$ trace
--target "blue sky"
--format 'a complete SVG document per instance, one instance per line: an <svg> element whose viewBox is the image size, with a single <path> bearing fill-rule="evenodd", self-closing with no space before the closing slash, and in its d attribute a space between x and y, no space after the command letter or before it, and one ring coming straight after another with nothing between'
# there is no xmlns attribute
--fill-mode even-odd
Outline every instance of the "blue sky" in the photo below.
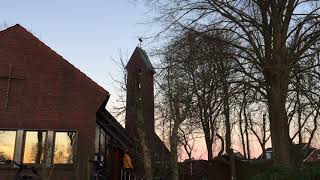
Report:
<svg viewBox="0 0 320 180"><path fill-rule="evenodd" d="M119 57L120 49L124 55L130 56L135 47L138 45L137 37L150 34L150 30L149 25L142 25L148 19L146 13L148 9L143 0L40 0L0 0L1 4L0 9L0 27L4 24L11 26L15 24L19 24L30 30L33 34L99 84L112 94L110 103L115 102L117 91L115 84L110 75L118 79L120 74L117 65L110 59Z"/></svg>

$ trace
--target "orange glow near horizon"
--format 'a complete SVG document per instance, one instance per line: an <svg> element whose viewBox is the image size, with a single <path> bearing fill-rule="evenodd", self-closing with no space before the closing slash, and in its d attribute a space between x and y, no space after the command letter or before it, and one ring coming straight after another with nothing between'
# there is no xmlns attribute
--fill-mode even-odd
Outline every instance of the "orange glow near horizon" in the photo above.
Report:
<svg viewBox="0 0 320 180"><path fill-rule="evenodd" d="M192 154L192 158L197 159L201 159L208 160L207 151L205 140L204 138L199 138L195 140L195 145ZM250 148L251 152L250 153L250 158L252 159L256 158L260 156L262 152L261 148L255 136L251 135L249 136ZM240 154L244 154L243 152L242 143L241 143L239 138L235 136L234 137L235 133L234 132L232 139L232 148L236 151L242 153ZM217 156L221 148L221 142L218 140L214 142L213 147L213 153L214 157ZM180 147L179 161L183 161L187 159L189 159L188 158L187 154L183 148L184 147ZM271 141L269 138L269 140L266 144L266 148L271 147ZM194 142L190 142L191 144Z"/></svg>

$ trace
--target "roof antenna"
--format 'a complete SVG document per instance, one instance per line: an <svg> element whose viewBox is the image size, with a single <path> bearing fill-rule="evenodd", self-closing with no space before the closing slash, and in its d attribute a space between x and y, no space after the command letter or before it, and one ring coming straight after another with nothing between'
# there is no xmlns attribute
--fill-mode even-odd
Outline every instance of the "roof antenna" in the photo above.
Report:
<svg viewBox="0 0 320 180"><path fill-rule="evenodd" d="M139 46L141 49L142 43L143 41L141 37L138 38L139 42Z"/></svg>

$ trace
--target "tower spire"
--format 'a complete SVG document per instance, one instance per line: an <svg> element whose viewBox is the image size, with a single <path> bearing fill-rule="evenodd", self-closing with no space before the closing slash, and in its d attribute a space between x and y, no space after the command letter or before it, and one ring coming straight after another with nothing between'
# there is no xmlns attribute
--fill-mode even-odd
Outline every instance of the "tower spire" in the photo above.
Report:
<svg viewBox="0 0 320 180"><path fill-rule="evenodd" d="M137 47L131 57L126 67L127 73L127 90L126 113L126 117L125 128L128 133L133 137L138 137L137 130L137 113L134 107L136 100L136 93L138 87L140 96L138 101L141 101L143 119L145 120L144 125L145 130L148 136L149 135L154 133L154 82L153 75L155 72L153 67L145 51L139 47Z"/></svg>

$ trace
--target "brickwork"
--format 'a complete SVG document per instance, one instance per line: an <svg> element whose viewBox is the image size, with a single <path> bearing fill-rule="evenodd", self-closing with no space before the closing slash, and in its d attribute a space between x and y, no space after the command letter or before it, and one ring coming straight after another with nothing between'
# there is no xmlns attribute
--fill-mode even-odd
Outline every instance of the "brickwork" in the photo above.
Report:
<svg viewBox="0 0 320 180"><path fill-rule="evenodd" d="M169 160L169 150L157 135L155 132L154 105L154 70L145 52L138 46L133 53L126 67L127 71L127 84L126 119L125 128L128 134L132 137L137 141L139 141L139 136L138 136L136 123L137 119L137 114L136 110L134 106L136 98L134 92L136 91L135 88L139 88L142 96L141 99L145 130L151 152L152 158L153 167L155 172L154 173L156 177L166 176L168 172L166 170ZM137 161L138 172L143 172L143 168L142 162ZM138 80L138 74L140 78L140 86L137 84Z"/></svg>
<svg viewBox="0 0 320 180"><path fill-rule="evenodd" d="M88 180L88 171L89 167L88 162L93 153L96 115L97 111L109 95L109 93L64 59L35 37L20 25L16 25L0 32L0 77L7 77L11 65L12 69L11 73L12 77L18 77L21 79L11 80L9 94L8 93L8 81L4 78L0 78L0 129L39 129L62 130L74 130L78 132L77 154L79 158L74 172L78 172L78 178ZM5 99L8 98L7 108L5 108Z"/></svg>
<svg viewBox="0 0 320 180"><path fill-rule="evenodd" d="M134 103L135 99L134 95L134 91L138 71L141 71L141 79L140 81L142 98L143 110L143 117L145 120L145 128L148 135L154 135L154 100L153 96L154 96L153 72L149 70L144 61L140 52L139 48L136 48L129 61L126 67L128 76L127 77L127 103L126 108L127 106L126 120L125 127L127 132L134 137L138 137L136 123L136 113L134 107Z"/></svg>

